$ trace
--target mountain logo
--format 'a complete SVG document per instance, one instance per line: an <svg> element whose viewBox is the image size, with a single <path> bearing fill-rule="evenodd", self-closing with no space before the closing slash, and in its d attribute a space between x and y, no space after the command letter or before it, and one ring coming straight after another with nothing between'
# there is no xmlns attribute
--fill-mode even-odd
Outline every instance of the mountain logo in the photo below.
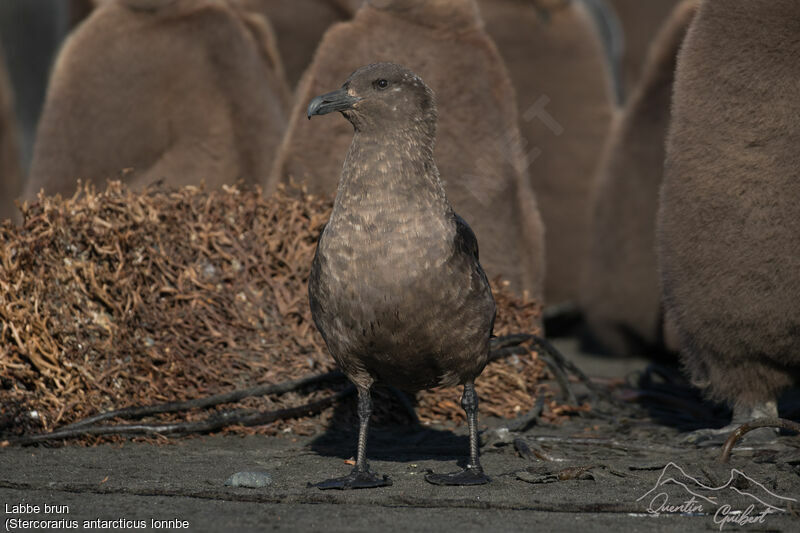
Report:
<svg viewBox="0 0 800 533"><path fill-rule="evenodd" d="M674 513L688 515L713 515L715 523L720 526L721 531L726 524L744 525L758 523L765 523L765 519L769 514L787 512L787 507L792 503L798 503L797 499L776 494L754 479L738 469L731 469L728 481L718 487L709 486L690 475L681 467L673 462L669 462L664 468L654 486L636 500L648 502L647 512L651 514Z"/></svg>

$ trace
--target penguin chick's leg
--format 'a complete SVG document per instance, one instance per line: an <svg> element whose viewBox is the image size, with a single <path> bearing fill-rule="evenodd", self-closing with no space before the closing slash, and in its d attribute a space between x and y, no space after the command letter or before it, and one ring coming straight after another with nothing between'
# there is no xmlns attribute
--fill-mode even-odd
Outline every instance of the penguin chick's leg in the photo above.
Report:
<svg viewBox="0 0 800 533"><path fill-rule="evenodd" d="M383 487L392 485L391 479L387 476L380 476L369 471L366 456L366 447L369 422L372 411L372 400L369 388L358 387L358 403L359 429L357 459L356 464L351 473L347 476L326 480L310 486L324 490L329 489L337 489L342 490Z"/></svg>
<svg viewBox="0 0 800 533"><path fill-rule="evenodd" d="M729 428L733 427L729 433L736 430L742 425L757 419L764 418L778 418L777 401L769 401L752 407L734 407L732 418L732 422ZM764 444L774 442L777 438L780 431L776 428L765 427L767 428L759 428L749 432L742 437L742 442L749 444Z"/></svg>
<svg viewBox="0 0 800 533"><path fill-rule="evenodd" d="M684 438L684 442L699 445L716 445L724 443L730 434L744 424L753 420L761 418L778 418L777 401L771 400L752 406L745 407L736 405L733 409L732 420L731 424L715 429L703 429L691 432ZM777 428L759 428L748 433L742 438L742 442L749 444L765 444L775 441L778 434Z"/></svg>
<svg viewBox="0 0 800 533"><path fill-rule="evenodd" d="M466 413L469 430L470 452L470 460L465 469L459 472L447 474L436 474L430 471L425 478L428 482L438 485L478 485L490 482L490 478L485 475L479 461L479 448L477 424L478 399L473 382L468 382L464 386L461 402L462 406Z"/></svg>

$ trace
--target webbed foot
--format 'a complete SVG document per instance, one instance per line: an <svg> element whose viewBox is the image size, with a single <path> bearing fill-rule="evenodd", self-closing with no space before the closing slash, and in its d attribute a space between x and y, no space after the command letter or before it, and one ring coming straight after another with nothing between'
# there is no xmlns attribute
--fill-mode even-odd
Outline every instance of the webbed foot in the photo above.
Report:
<svg viewBox="0 0 800 533"><path fill-rule="evenodd" d="M430 471L426 474L425 479L430 483L437 485L464 486L487 484L491 481L489 477L483 473L483 469L479 466L470 466L461 471L447 474L437 474Z"/></svg>
<svg viewBox="0 0 800 533"><path fill-rule="evenodd" d="M714 429L702 429L690 433L683 438L683 442L700 446L706 446L723 445L733 431L737 430L742 424L761 418L778 418L777 403L773 401L768 401L749 407L736 406L733 410L732 423L722 428ZM774 443L778 436L778 429L770 427L765 427L751 431L742 437L741 442L751 445L760 445Z"/></svg>
<svg viewBox="0 0 800 533"><path fill-rule="evenodd" d="M348 475L343 477L330 479L314 484L308 483L308 488L316 487L322 490L334 489L341 490L362 489L383 487L392 485L392 480L388 476L376 474L368 470L364 471L360 471L356 468Z"/></svg>
<svg viewBox="0 0 800 533"><path fill-rule="evenodd" d="M699 446L716 446L724 444L733 431L739 428L741 424L735 423L721 428L713 429L701 429L689 433L682 438L682 442ZM759 428L748 433L742 438L742 442L753 445L769 444L775 442L778 436L777 430L772 428Z"/></svg>

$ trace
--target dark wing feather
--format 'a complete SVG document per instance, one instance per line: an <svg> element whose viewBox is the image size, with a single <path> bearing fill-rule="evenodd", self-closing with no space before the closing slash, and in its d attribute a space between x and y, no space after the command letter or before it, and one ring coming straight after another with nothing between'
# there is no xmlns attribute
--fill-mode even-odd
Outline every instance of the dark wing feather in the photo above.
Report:
<svg viewBox="0 0 800 533"><path fill-rule="evenodd" d="M310 306L313 320L317 328L325 339L326 333L326 329L324 324L322 324L322 318L324 311L321 302L321 294L318 294L321 290L320 276L321 260L319 256L319 250L320 242L323 237L325 227L324 225L317 240L317 246L315 250L315 254L312 262L308 285L308 293Z"/></svg>
<svg viewBox="0 0 800 533"><path fill-rule="evenodd" d="M454 243L456 251L471 256L474 260L474 270L482 280L488 292L488 298L492 300L493 315L491 320L490 333L491 337L496 316L496 312L489 282L487 277L479 262L479 251L477 239L473 231L464 219L454 212L453 217L456 227L456 233Z"/></svg>
<svg viewBox="0 0 800 533"><path fill-rule="evenodd" d="M467 254L473 256L477 263L479 259L479 254L477 238L465 220L456 213L452 213L456 226L455 246L457 250Z"/></svg>

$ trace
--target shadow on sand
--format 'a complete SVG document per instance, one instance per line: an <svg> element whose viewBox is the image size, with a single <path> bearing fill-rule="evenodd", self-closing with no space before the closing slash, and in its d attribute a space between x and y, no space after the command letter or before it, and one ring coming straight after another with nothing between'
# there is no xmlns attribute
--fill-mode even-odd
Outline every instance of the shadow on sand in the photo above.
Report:
<svg viewBox="0 0 800 533"><path fill-rule="evenodd" d="M410 412L415 402L408 394L410 401L405 407L397 397L397 393L377 387L373 395L374 410L370 425L367 449L367 456L369 460L401 462L411 462L430 459L455 461L460 466L465 466L468 458L469 443L465 427L456 427L452 430L442 426L434 427L420 424ZM358 419L356 409L357 398L353 395L338 403L325 431L310 443L310 449L322 456L337 457L343 459L353 458L356 454L358 433Z"/></svg>

